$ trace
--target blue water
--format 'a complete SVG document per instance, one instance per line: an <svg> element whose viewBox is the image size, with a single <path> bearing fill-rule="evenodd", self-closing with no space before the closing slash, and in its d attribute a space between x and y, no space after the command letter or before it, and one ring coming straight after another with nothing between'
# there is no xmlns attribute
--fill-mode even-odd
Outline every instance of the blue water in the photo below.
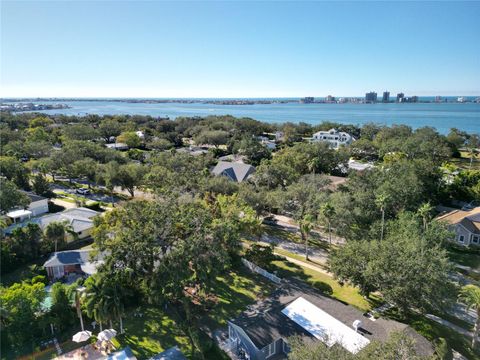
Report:
<svg viewBox="0 0 480 360"><path fill-rule="evenodd" d="M468 132L480 132L480 103L398 103L356 104L304 104L296 103L274 104L236 105L218 105L197 103L193 104L169 103L158 104L128 103L127 102L103 101L57 101L69 105L71 109L51 110L40 111L51 114L82 115L88 114L111 115L120 114L162 116L167 116L172 119L181 116L232 115L238 117L249 117L270 123L301 122L316 124L326 121L334 121L339 123L360 125L371 122L387 125L398 124L404 124L416 128L426 126L436 127L440 133L448 133L450 128L455 127Z"/></svg>

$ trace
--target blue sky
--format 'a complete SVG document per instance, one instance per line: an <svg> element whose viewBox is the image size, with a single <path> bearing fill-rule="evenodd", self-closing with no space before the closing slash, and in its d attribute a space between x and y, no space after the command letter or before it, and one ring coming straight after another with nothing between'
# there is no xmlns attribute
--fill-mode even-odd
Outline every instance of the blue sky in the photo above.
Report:
<svg viewBox="0 0 480 360"><path fill-rule="evenodd" d="M97 1L93 2L51 1L1 1L1 15L0 96L117 97L278 97L301 96L359 96L370 90L398 92L402 91L409 95L480 95L480 2L223 2Z"/></svg>

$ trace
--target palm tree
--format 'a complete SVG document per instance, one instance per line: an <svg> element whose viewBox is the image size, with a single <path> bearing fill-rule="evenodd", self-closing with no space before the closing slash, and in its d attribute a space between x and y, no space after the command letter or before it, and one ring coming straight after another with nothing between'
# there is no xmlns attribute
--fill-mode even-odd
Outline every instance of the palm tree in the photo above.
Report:
<svg viewBox="0 0 480 360"><path fill-rule="evenodd" d="M104 331L103 330L102 324L108 321L109 314L104 311L105 309L102 305L102 297L103 297L97 276L93 276L88 278L85 282L86 291L85 292L85 300L83 304L85 310L88 317L93 318L99 325L100 331Z"/></svg>
<svg viewBox="0 0 480 360"><path fill-rule="evenodd" d="M299 225L302 241L304 242L305 246L305 250L306 260L309 260L308 253L308 237L313 226L313 217L310 215L306 215L299 221Z"/></svg>
<svg viewBox="0 0 480 360"><path fill-rule="evenodd" d="M433 210L433 206L428 202L422 204L417 211L417 214L421 217L423 221L423 225L424 231L426 231L428 226L428 223L431 217L431 214Z"/></svg>
<svg viewBox="0 0 480 360"><path fill-rule="evenodd" d="M381 235L380 240L383 240L384 235L385 215L385 210L388 200L388 195L384 193L380 193L376 195L375 203L380 210L382 214L381 229Z"/></svg>
<svg viewBox="0 0 480 360"><path fill-rule="evenodd" d="M328 226L329 241L330 245L332 244L331 229L331 221L333 217L334 217L336 213L335 209L331 204L327 202L328 203L323 204L321 208L321 212L325 219L327 220Z"/></svg>
<svg viewBox="0 0 480 360"><path fill-rule="evenodd" d="M473 164L473 160L475 157L477 150L477 149L480 145L480 138L476 135L471 135L467 143L467 151L469 152L470 158L470 163L469 168L470 170Z"/></svg>
<svg viewBox="0 0 480 360"><path fill-rule="evenodd" d="M102 313L109 314L108 319L110 322L110 327L112 323L112 319L119 319L120 327L120 333L124 333L123 326L123 316L125 312L123 301L123 296L125 296L125 292L120 284L120 279L116 278L108 278L110 279L102 278L100 281L99 286L101 290L100 294L101 298L99 305Z"/></svg>
<svg viewBox="0 0 480 360"><path fill-rule="evenodd" d="M476 310L477 315L477 319L474 328L472 343L472 348L474 349L477 342L478 337L480 334L480 287L470 284L461 288L459 296L459 300L466 304L468 310L472 308Z"/></svg>
<svg viewBox="0 0 480 360"><path fill-rule="evenodd" d="M59 244L62 245L66 242L67 233L71 235L76 239L79 235L74 232L72 225L65 221L56 221L48 224L44 231L44 239L48 241L54 242L54 251L57 252Z"/></svg>

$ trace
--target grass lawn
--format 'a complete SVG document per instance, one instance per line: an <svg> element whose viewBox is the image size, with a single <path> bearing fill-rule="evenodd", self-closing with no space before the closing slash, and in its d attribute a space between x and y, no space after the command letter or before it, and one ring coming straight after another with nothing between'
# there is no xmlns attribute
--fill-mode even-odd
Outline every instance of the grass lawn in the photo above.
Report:
<svg viewBox="0 0 480 360"><path fill-rule="evenodd" d="M251 304L264 297L267 297L274 288L274 285L266 279L250 272L246 269L242 267L234 272L232 271L219 278L214 291L218 298L218 302L205 319L205 325L209 327L211 331L226 326L226 321L237 316L246 309L247 305Z"/></svg>
<svg viewBox="0 0 480 360"><path fill-rule="evenodd" d="M448 253L450 260L460 265L472 267L470 268L474 269L480 269L480 253L472 251L453 248L449 248Z"/></svg>
<svg viewBox="0 0 480 360"><path fill-rule="evenodd" d="M273 264L276 268L276 272L279 277L284 278L293 277L298 278L310 284L314 287L321 290L336 299L354 306L362 311L368 311L379 304L381 300L372 295L372 299L367 300L360 294L357 288L347 285L342 286L330 276L324 273L294 264L286 260L281 260L273 262Z"/></svg>
<svg viewBox="0 0 480 360"><path fill-rule="evenodd" d="M405 318L399 318L395 312L391 311L385 314L392 318L409 325L419 333L429 340L432 341L439 338L444 338L447 342L449 346L459 352L470 360L480 359L480 352L476 351L474 354L470 347L470 339L469 339L453 330L423 316L419 314L410 314Z"/></svg>
<svg viewBox="0 0 480 360"><path fill-rule="evenodd" d="M266 234L279 239L285 241L293 242L299 244L303 244L300 234L296 232L287 231L277 227L269 225L263 225L264 231ZM322 237L317 233L312 232L309 237L309 244L313 247L322 249L329 252L332 246L328 243L328 239Z"/></svg>
<svg viewBox="0 0 480 360"><path fill-rule="evenodd" d="M125 334L116 337L115 344L118 349L128 345L139 359L146 359L159 353L177 344L187 358L192 358L190 346L188 339L177 326L173 317L168 309L144 305L139 310L144 316L134 316L135 311L131 311L124 319ZM246 309L247 305L254 303L260 297L268 294L273 288L271 284L259 276L251 274L244 268L228 273L219 278L214 291L218 298L218 302L201 321L202 327L207 326L211 332L225 326L227 320L233 318ZM214 346L205 357L209 359L224 359L225 355Z"/></svg>
<svg viewBox="0 0 480 360"><path fill-rule="evenodd" d="M468 152L462 151L459 153L461 154L461 158L450 158L449 162L461 168L466 169L470 169L470 155ZM478 170L480 169L480 154L476 154L476 155L473 160L472 164L471 169Z"/></svg>
<svg viewBox="0 0 480 360"><path fill-rule="evenodd" d="M45 275L45 271L42 271L43 267L39 269L39 266L42 266L46 259L46 256L32 263L26 264L21 266L15 270L11 272L5 274L1 273L1 284L4 286L10 286L15 283L19 283L25 280L29 280L38 275Z"/></svg>

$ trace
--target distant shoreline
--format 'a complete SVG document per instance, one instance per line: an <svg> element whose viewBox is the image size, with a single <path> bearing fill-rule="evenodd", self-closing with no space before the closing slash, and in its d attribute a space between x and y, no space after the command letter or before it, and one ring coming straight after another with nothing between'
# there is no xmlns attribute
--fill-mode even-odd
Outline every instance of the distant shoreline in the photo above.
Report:
<svg viewBox="0 0 480 360"><path fill-rule="evenodd" d="M310 102L302 102L303 98L65 98L0 98L0 102L8 104L13 103L48 102L63 102L67 101L86 102L111 102L128 103L151 104L201 104L224 105L259 105L295 103L301 103L305 105L316 104L373 104L377 103L382 104L417 103L480 103L480 96L444 96L439 99L433 96L418 97L415 101L401 101L391 100L383 102L381 100L374 102L365 101L364 97L339 97L334 100L326 100L320 97ZM462 98L462 102L457 100Z"/></svg>

